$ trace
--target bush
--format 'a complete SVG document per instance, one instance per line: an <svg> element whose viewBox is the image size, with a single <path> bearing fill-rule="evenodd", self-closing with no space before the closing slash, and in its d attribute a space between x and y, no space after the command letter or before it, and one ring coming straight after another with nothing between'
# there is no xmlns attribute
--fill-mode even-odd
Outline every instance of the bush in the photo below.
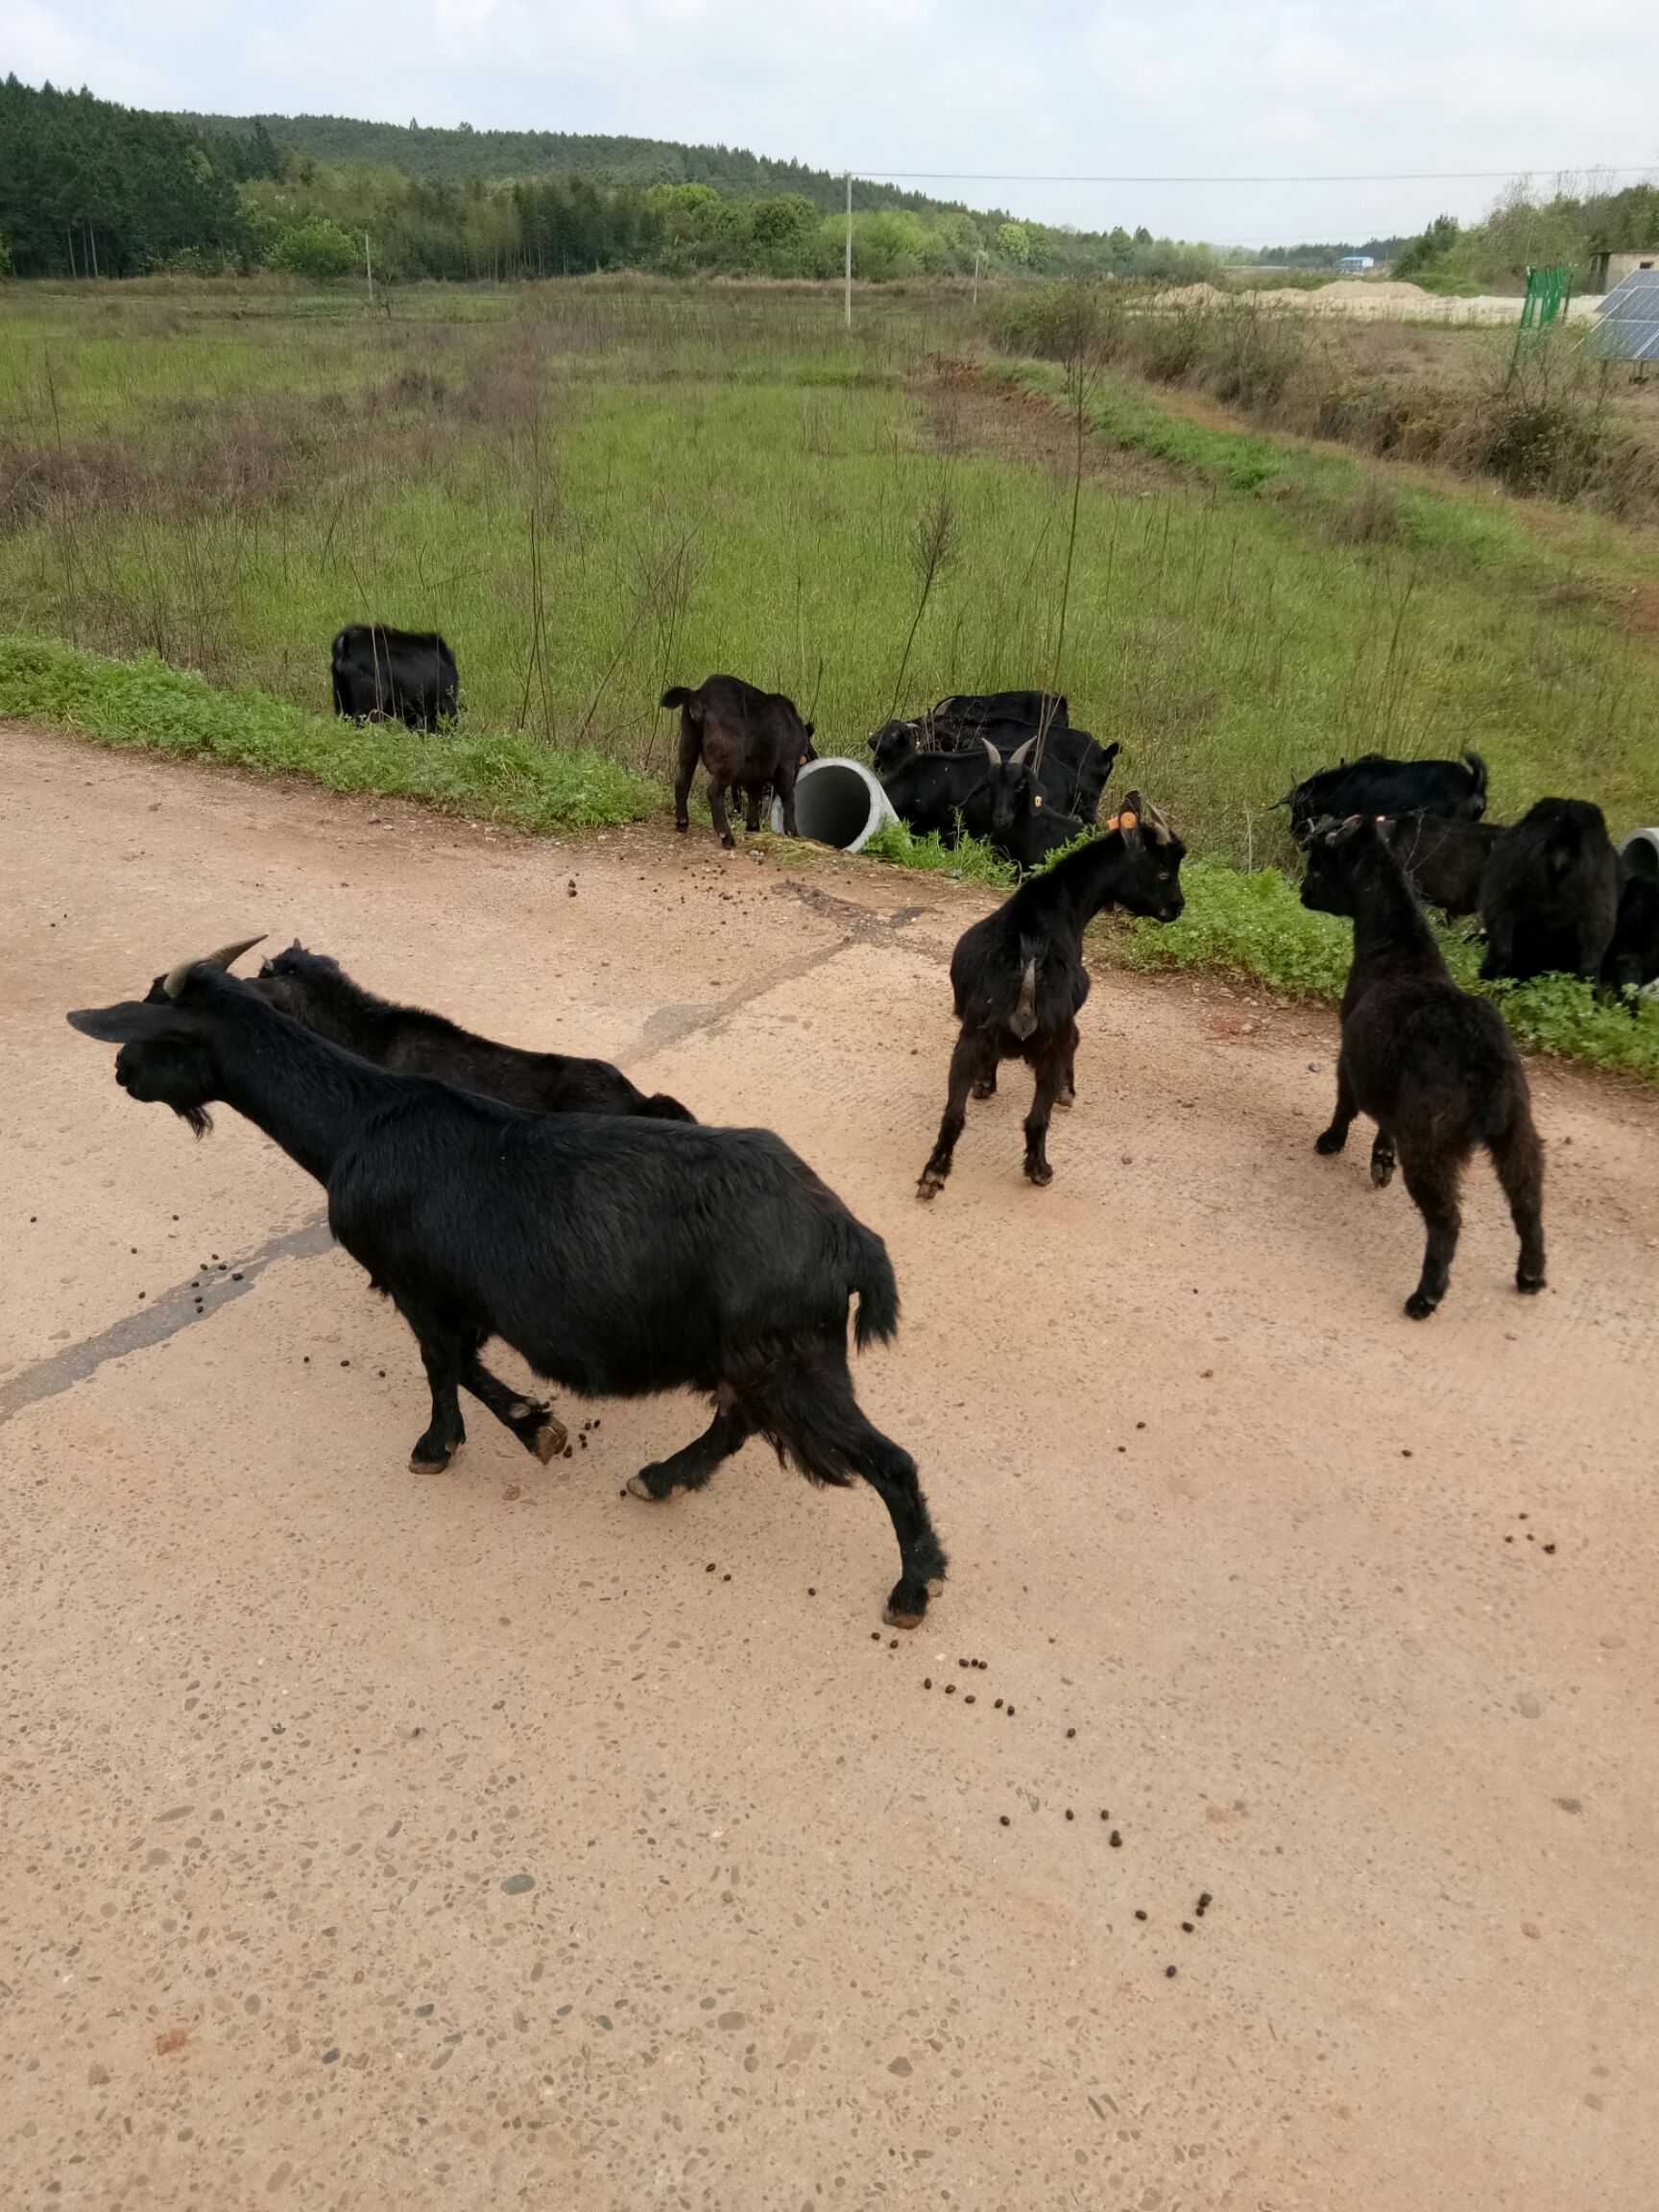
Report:
<svg viewBox="0 0 1659 2212"><path fill-rule="evenodd" d="M362 240L328 218L317 218L290 227L279 233L270 252L271 267L320 281L342 277L353 272L362 262Z"/></svg>

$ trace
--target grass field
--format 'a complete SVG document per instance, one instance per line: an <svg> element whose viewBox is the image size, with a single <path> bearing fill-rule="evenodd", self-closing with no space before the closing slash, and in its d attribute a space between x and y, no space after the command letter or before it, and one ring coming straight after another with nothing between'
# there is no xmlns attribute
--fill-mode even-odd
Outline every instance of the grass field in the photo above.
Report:
<svg viewBox="0 0 1659 2212"><path fill-rule="evenodd" d="M418 291L371 320L355 302L260 286L12 287L0 331L0 586L9 632L130 659L150 653L260 705L241 756L534 823L636 812L669 767L675 728L655 703L663 685L726 667L795 695L826 749L854 751L895 705L908 711L948 691L1057 683L1078 723L1124 745L1119 780L1140 783L1176 819L1195 853L1247 869L1286 856L1278 796L1301 774L1342 754L1482 751L1500 820L1551 790L1599 799L1616 832L1659 818L1659 559L1650 534L1257 433L1121 376L1091 383L1073 536L1073 441L1058 368L993 359L964 295L886 292L844 333L833 292L598 280L494 291ZM325 726L327 639L343 621L367 617L445 630L460 659L462 734L428 740ZM0 669L0 710L48 714L70 678L15 644ZM194 745L192 715L173 695L142 712ZM125 710L102 697L106 736Z"/></svg>

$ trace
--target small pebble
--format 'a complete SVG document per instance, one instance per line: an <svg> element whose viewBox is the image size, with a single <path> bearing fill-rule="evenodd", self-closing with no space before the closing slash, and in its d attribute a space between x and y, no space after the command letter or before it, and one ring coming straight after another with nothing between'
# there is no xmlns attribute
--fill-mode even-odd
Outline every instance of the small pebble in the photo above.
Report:
<svg viewBox="0 0 1659 2212"><path fill-rule="evenodd" d="M1069 1823L1074 1819L1074 1812L1070 1809L1066 1809L1064 1816Z"/></svg>
<svg viewBox="0 0 1659 2212"><path fill-rule="evenodd" d="M1121 1847L1121 1836L1118 1830L1113 1829L1109 1838L1109 1846L1115 1848Z"/></svg>
<svg viewBox="0 0 1659 2212"><path fill-rule="evenodd" d="M1175 1978L1177 1973L1177 1968L1173 1963L1166 1967L1166 1978Z"/></svg>
<svg viewBox="0 0 1659 2212"><path fill-rule="evenodd" d="M1074 1727L1069 1727L1066 1732L1067 1737L1069 1740L1075 1737L1076 1731Z"/></svg>

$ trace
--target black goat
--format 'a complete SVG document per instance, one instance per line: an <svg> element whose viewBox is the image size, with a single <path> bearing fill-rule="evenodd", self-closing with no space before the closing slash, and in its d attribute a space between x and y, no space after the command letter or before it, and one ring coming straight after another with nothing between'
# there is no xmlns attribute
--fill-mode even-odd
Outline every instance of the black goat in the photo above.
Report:
<svg viewBox="0 0 1659 2212"><path fill-rule="evenodd" d="M1414 811L1387 821L1383 833L1421 901L1441 910L1449 920L1479 911L1481 881L1494 845L1503 832L1503 826L1482 821L1456 821Z"/></svg>
<svg viewBox="0 0 1659 2212"><path fill-rule="evenodd" d="M757 830L761 795L770 785L781 804L785 834L795 837L794 786L799 768L816 756L811 744L814 726L802 720L792 701L782 694L766 693L737 677L715 674L695 689L674 685L661 695L661 706L682 710L681 741L675 789L676 829L688 830L688 796L699 761L708 769L711 817L724 847L735 845L724 806L727 786L739 786L747 802L746 829Z"/></svg>
<svg viewBox="0 0 1659 2212"><path fill-rule="evenodd" d="M1417 812L1456 820L1477 821L1485 813L1488 772L1479 755L1466 750L1457 760L1400 760L1374 754L1318 772L1303 781L1277 804L1289 808L1291 833L1298 843L1305 843L1316 819L1341 818L1358 813L1393 816Z"/></svg>
<svg viewBox="0 0 1659 2212"><path fill-rule="evenodd" d="M848 1302L857 1295L856 1342L892 1337L900 1306L886 1248L775 1135L627 1118L526 1114L431 1079L379 1070L279 1014L252 985L223 972L246 945L171 970L159 998L69 1014L78 1031L120 1046L115 1078L135 1099L166 1103L201 1132L208 1104L223 1100L256 1124L326 1189L332 1233L396 1304L419 1340L432 1393L432 1421L414 1448L415 1468L442 1470L465 1436L457 1391L465 1386L542 1459L564 1447L564 1431L546 1407L527 1402L482 1366L478 1354L493 1335L514 1346L538 1373L585 1397L641 1396L682 1387L712 1395L717 1411L703 1437L633 1477L629 1490L650 1500L699 1485L750 1436L760 1433L814 1481L843 1485L859 1475L882 1497L899 1540L902 1572L887 1605L895 1624L915 1626L946 1567L909 1455L867 1422L855 1400L847 1360Z"/></svg>
<svg viewBox="0 0 1659 2212"><path fill-rule="evenodd" d="M387 716L434 733L443 719L452 719L458 714L458 674L454 654L440 634L411 632L377 624L353 624L342 630L331 642L331 681L334 713L359 722Z"/></svg>
<svg viewBox="0 0 1659 2212"><path fill-rule="evenodd" d="M1035 778L1028 775L1023 784L1015 790L1005 825L994 834L991 841L998 855L1015 865L1023 874L1030 874L1047 858L1095 825L1048 804Z"/></svg>
<svg viewBox="0 0 1659 2212"><path fill-rule="evenodd" d="M1460 1229L1460 1171L1477 1143L1486 1146L1509 1203L1520 1242L1517 1288L1535 1293L1546 1282L1542 1215L1543 1154L1531 1116L1527 1081L1518 1051L1497 1007L1457 988L1398 859L1370 817L1352 817L1346 823L1316 826L1301 894L1304 906L1354 920L1354 954L1342 1005L1336 1104L1331 1124L1315 1141L1320 1155L1341 1152L1355 1116L1362 1111L1377 1122L1370 1175L1380 1189L1391 1181L1397 1154L1406 1184L1426 1223L1427 1242L1420 1281L1405 1307L1417 1320L1431 1315L1444 1297Z"/></svg>
<svg viewBox="0 0 1659 2212"><path fill-rule="evenodd" d="M1035 1071L1035 1096L1025 1122L1024 1174L1039 1187L1053 1180L1045 1145L1052 1108L1074 1101L1074 1063L1079 1035L1075 1018L1091 989L1081 946L1086 924L1110 903L1166 924L1180 915L1184 902L1178 876L1185 846L1156 812L1131 792L1107 831L1013 893L1001 907L965 931L952 953L950 974L960 1032L950 1065L948 1102L935 1145L919 1180L918 1196L930 1200L944 1186L965 1120L968 1096L993 1096L1003 1059L1023 1059Z"/></svg>
<svg viewBox="0 0 1659 2212"><path fill-rule="evenodd" d="M644 1094L618 1070L602 1060L527 1051L482 1038L431 1012L382 1000L347 976L333 958L295 945L263 963L255 986L272 1005L312 1030L378 1066L402 1073L429 1075L525 1111L632 1115L685 1122L696 1118L666 1094Z"/></svg>
<svg viewBox="0 0 1659 2212"><path fill-rule="evenodd" d="M1602 981L1613 989L1638 991L1659 978L1659 876L1626 868L1622 883L1615 932L1602 963ZM1633 1004L1632 1013L1641 1011Z"/></svg>
<svg viewBox="0 0 1659 2212"><path fill-rule="evenodd" d="M1480 911L1488 946L1480 973L1483 979L1528 979L1556 971L1597 980L1616 929L1620 896L1618 860L1600 808L1587 802L1549 798L1539 801L1497 840L1482 878Z"/></svg>
<svg viewBox="0 0 1659 2212"><path fill-rule="evenodd" d="M970 753L921 750L913 733L894 736L886 750L887 766L879 774L883 789L899 817L919 836L936 832L947 846L954 847L961 833L995 842L1013 823L1015 809L1030 783L1029 769L1022 754L1005 759L987 739Z"/></svg>

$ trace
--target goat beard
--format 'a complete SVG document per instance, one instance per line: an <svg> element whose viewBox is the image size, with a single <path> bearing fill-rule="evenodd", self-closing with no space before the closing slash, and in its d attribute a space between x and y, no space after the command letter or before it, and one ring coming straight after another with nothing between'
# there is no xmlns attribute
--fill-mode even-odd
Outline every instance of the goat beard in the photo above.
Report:
<svg viewBox="0 0 1659 2212"><path fill-rule="evenodd" d="M210 1132L213 1126L210 1114L203 1106L180 1106L173 1109L178 1117L189 1126L194 1137L199 1140Z"/></svg>

